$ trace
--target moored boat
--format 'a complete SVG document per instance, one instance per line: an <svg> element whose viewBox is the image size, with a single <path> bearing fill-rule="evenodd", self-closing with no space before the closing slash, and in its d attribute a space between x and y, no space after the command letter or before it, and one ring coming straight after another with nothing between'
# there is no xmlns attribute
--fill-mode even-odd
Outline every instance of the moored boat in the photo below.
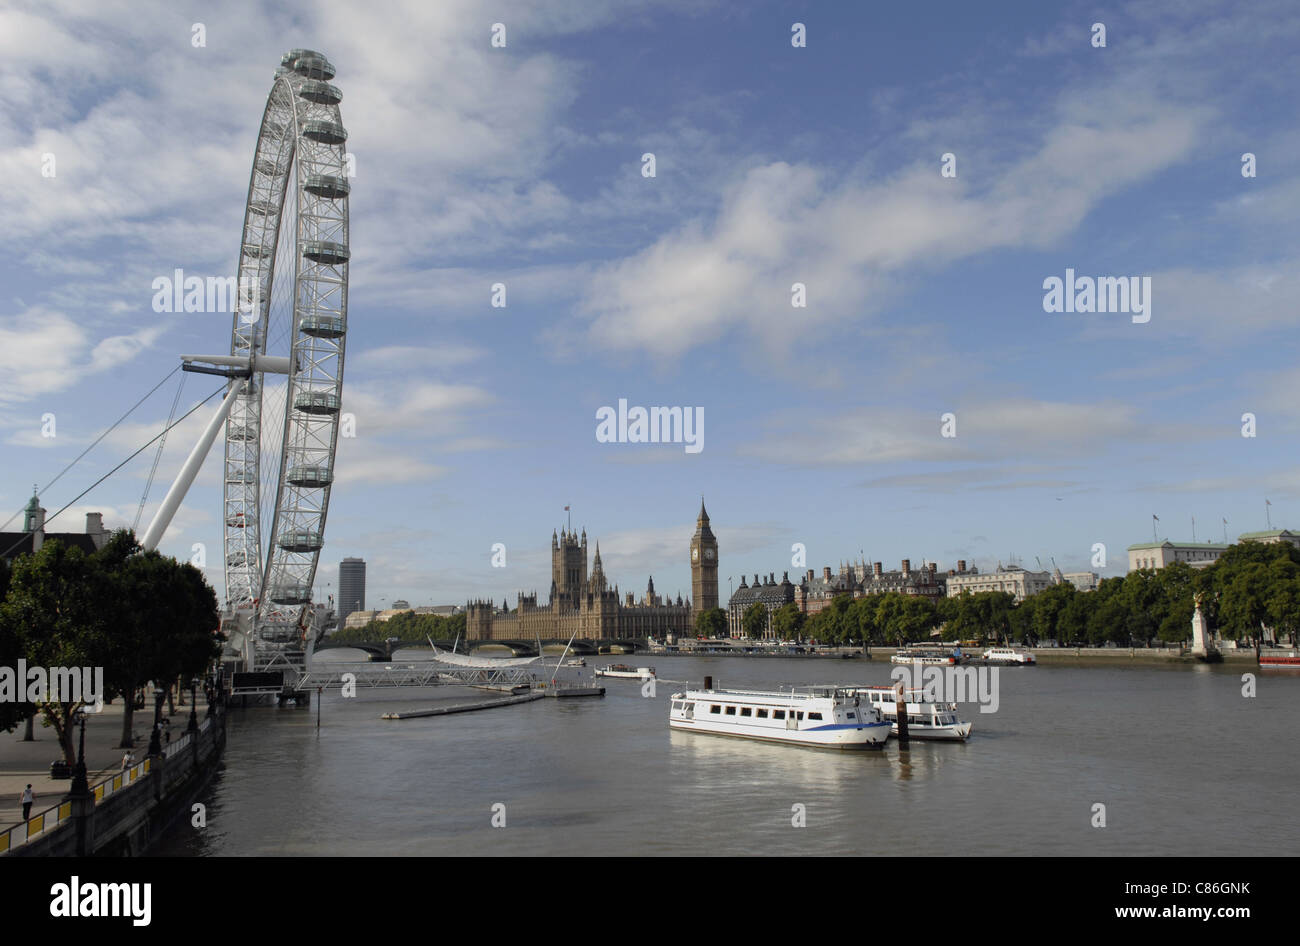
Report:
<svg viewBox="0 0 1300 946"><path fill-rule="evenodd" d="M656 676L655 669L651 667L633 667L623 664L615 664L600 668L597 668L594 672L596 676L601 676L618 678L639 679Z"/></svg>
<svg viewBox="0 0 1300 946"><path fill-rule="evenodd" d="M1017 651L1012 648L995 648L986 649L982 656L986 662L991 663L1010 665L1033 665L1037 663L1033 654Z"/></svg>
<svg viewBox="0 0 1300 946"><path fill-rule="evenodd" d="M881 749L888 739L890 727L867 701L848 689L840 687L811 687L802 690L774 691L717 689L691 690L673 694L670 705L670 729L832 749Z"/></svg>
<svg viewBox="0 0 1300 946"><path fill-rule="evenodd" d="M949 653L939 650L905 650L897 652L891 656L891 662L897 664L921 666L949 666L959 664L960 656L954 653Z"/></svg>
<svg viewBox="0 0 1300 946"><path fill-rule="evenodd" d="M963 741L971 734L972 724L968 721L960 720L956 703L929 700L923 688L909 688L904 691L904 704L907 716L909 738L943 741ZM869 705L889 724L894 735L898 735L897 691L891 686L856 687L855 693L861 696L865 705Z"/></svg>
<svg viewBox="0 0 1300 946"><path fill-rule="evenodd" d="M1259 667L1266 667L1300 669L1300 654L1292 650L1289 654L1261 654L1259 658Z"/></svg>

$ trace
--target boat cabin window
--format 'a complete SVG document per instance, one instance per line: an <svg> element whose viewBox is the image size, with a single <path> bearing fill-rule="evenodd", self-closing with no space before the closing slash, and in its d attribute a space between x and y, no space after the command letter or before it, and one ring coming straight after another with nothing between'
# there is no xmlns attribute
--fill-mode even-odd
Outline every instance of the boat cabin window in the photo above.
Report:
<svg viewBox="0 0 1300 946"><path fill-rule="evenodd" d="M822 714L819 712L808 712L808 720L822 720Z"/></svg>
<svg viewBox="0 0 1300 946"><path fill-rule="evenodd" d="M736 715L736 706L727 706L725 710L725 715Z"/></svg>
<svg viewBox="0 0 1300 946"><path fill-rule="evenodd" d="M786 718L786 711L782 709L773 710L773 718L776 719L781 720Z"/></svg>
<svg viewBox="0 0 1300 946"><path fill-rule="evenodd" d="M797 720L804 720L804 711L797 711L795 715Z"/></svg>
<svg viewBox="0 0 1300 946"><path fill-rule="evenodd" d="M710 713L715 714L720 714L721 710L721 706L714 704L716 705L711 705L710 709Z"/></svg>
<svg viewBox="0 0 1300 946"><path fill-rule="evenodd" d="M757 718L768 718L768 710L765 708L759 708L756 712Z"/></svg>
<svg viewBox="0 0 1300 946"><path fill-rule="evenodd" d="M851 711L850 711L846 714L848 719L856 719L856 717L855 712Z"/></svg>
<svg viewBox="0 0 1300 946"><path fill-rule="evenodd" d="M752 709L749 707L742 707L740 713L741 717L750 717L752 714Z"/></svg>

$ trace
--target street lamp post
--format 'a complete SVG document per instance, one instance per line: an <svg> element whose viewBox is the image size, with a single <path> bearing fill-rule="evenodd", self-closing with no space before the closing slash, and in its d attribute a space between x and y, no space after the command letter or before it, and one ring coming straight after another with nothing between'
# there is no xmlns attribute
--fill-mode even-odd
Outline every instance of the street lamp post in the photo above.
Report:
<svg viewBox="0 0 1300 946"><path fill-rule="evenodd" d="M190 682L191 698L191 712L189 718L188 732L195 733L198 729L198 723L196 709L196 705L197 697L196 693L197 689L197 679L192 677Z"/></svg>
<svg viewBox="0 0 1300 946"><path fill-rule="evenodd" d="M74 718L80 729L78 758L74 770L70 794L77 797L81 797L89 794L89 789L85 759L85 736L86 714L84 709L78 709Z"/></svg>
<svg viewBox="0 0 1300 946"><path fill-rule="evenodd" d="M148 749L148 754L153 756L162 755L161 739L160 735L162 707L165 697L165 693L158 689L155 694L155 716Z"/></svg>

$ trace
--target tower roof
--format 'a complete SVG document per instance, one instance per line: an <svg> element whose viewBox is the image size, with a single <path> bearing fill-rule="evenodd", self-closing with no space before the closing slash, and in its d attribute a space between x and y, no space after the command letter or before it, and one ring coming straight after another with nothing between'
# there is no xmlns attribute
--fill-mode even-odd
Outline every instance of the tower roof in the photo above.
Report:
<svg viewBox="0 0 1300 946"><path fill-rule="evenodd" d="M704 523L709 523L709 517L706 510L703 495L701 498L701 505L700 512L698 516L698 521Z"/></svg>

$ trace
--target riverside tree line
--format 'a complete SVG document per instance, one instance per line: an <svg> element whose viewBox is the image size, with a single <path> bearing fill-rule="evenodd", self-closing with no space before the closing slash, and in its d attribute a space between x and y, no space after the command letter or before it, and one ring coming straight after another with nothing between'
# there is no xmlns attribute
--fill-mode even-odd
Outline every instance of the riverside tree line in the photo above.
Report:
<svg viewBox="0 0 1300 946"><path fill-rule="evenodd" d="M20 556L9 566L0 559L0 666L17 667L19 658L36 667L103 667L106 700L124 698L125 709L120 747L133 747L132 729L135 693L151 681L171 702L176 683L204 673L221 652L217 598L199 568L141 548L131 530L115 532L103 547L90 554L55 540L46 541L37 553ZM39 716L56 731L66 762L75 765L74 721L84 702L61 702L48 693L42 702L0 701L0 731L9 731Z"/></svg>
<svg viewBox="0 0 1300 946"><path fill-rule="evenodd" d="M1209 627L1224 638L1248 644L1259 642L1265 629L1294 646L1300 627L1300 549L1288 543L1247 542L1230 546L1214 564L1199 570L1179 561L1158 570L1142 569L1102 580L1094 591L1082 592L1065 582L1018 602L1009 592L969 593L937 600L894 592L857 598L841 594L821 611L805 616L793 602L771 613L772 632L782 640L807 639L829 644L899 645L930 640L936 628L944 641L976 640L982 643L1016 643L1032 646L1051 641L1063 646L1148 646L1156 643L1175 644L1189 640L1197 596ZM757 602L744 612L741 624L745 637L760 638L768 629L768 610ZM697 632L711 637L726 634L726 613L716 608L697 617Z"/></svg>

